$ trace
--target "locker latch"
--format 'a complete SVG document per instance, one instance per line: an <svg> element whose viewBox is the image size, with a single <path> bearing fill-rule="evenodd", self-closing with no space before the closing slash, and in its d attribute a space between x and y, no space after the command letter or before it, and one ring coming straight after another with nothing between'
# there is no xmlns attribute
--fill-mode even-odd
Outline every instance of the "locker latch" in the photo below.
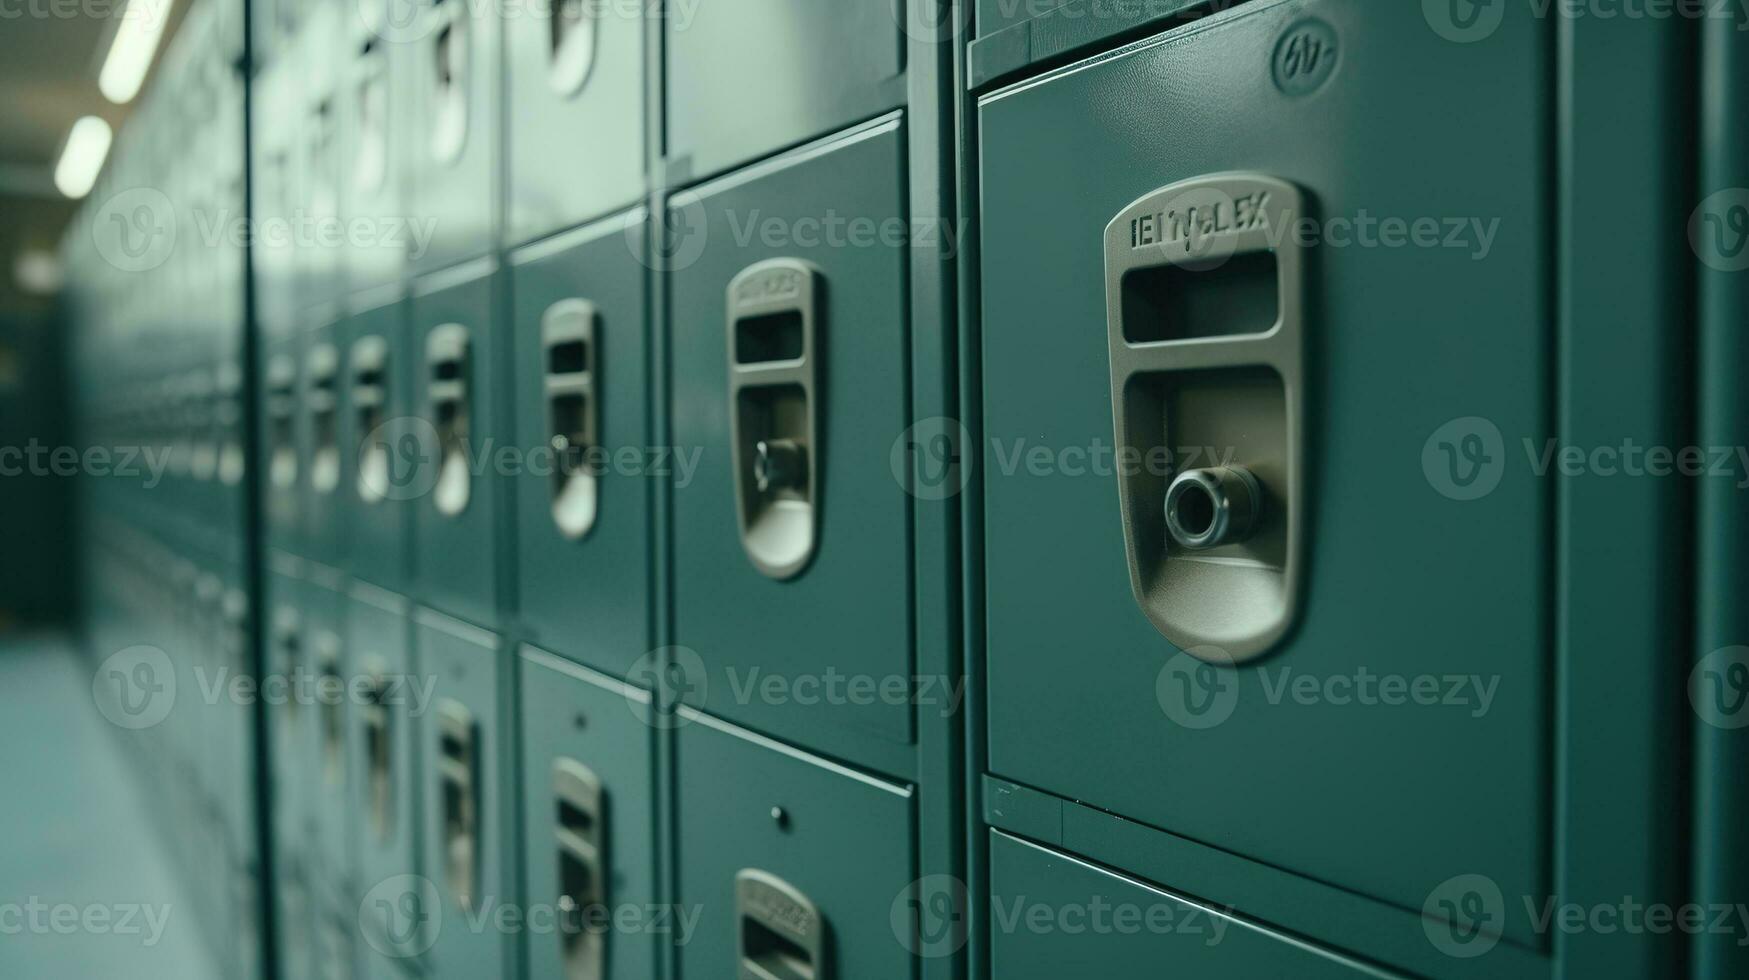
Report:
<svg viewBox="0 0 1749 980"><path fill-rule="evenodd" d="M275 610L272 634L276 660L287 684L295 684L302 668L303 655L300 617L296 609L285 605ZM286 698L281 716L287 726L294 724L300 712L299 698Z"/></svg>
<svg viewBox="0 0 1749 980"><path fill-rule="evenodd" d="M338 487L340 476L340 457L338 431L338 389L339 358L336 348L329 344L321 344L311 349L307 357L307 408L310 420L312 446L309 478L312 489L321 494L330 494Z"/></svg>
<svg viewBox="0 0 1749 980"><path fill-rule="evenodd" d="M427 339L428 397L433 415L432 422L437 434L438 476L433 492L434 504L440 513L452 517L461 514L468 506L471 495L471 477L468 460L471 419L469 379L469 335L466 327L455 322L434 327Z"/></svg>
<svg viewBox="0 0 1749 980"><path fill-rule="evenodd" d="M217 464L217 476L221 483L233 486L241 481L245 467L242 426L242 373L235 364L226 363L220 365L215 378L213 423L218 431L219 449Z"/></svg>
<svg viewBox="0 0 1749 980"><path fill-rule="evenodd" d="M598 314L593 304L580 299L566 299L547 309L542 321L542 347L545 357L545 393L549 439L556 456L552 477L552 516L561 533L572 540L586 536L596 521L598 502L598 476L589 455L598 443L595 340Z"/></svg>
<svg viewBox="0 0 1749 980"><path fill-rule="evenodd" d="M1175 647L1217 662L1235 662L1263 654L1287 634L1297 607L1303 567L1304 499L1303 250L1295 226L1305 212L1299 188L1271 176L1231 173L1193 178L1164 187L1131 203L1107 225L1104 241L1112 402L1116 443L1130 459L1171 459L1171 467L1125 467L1117 480L1133 594L1152 623ZM1192 457L1213 461L1198 467L1184 465Z"/></svg>
<svg viewBox="0 0 1749 980"><path fill-rule="evenodd" d="M827 926L814 903L796 887L765 871L745 868L736 875L736 899L738 927L738 961L737 980L831 980L826 961Z"/></svg>
<svg viewBox="0 0 1749 980"><path fill-rule="evenodd" d="M581 90L592 69L596 45L596 4L590 0L550 0L550 57L548 75L552 89L562 96L569 97Z"/></svg>
<svg viewBox="0 0 1749 980"><path fill-rule="evenodd" d="M197 371L190 376L189 385L187 420L191 443L190 470L195 479L203 481L210 480L216 475L220 434L214 423L216 407L215 390L212 377L204 371Z"/></svg>
<svg viewBox="0 0 1749 980"><path fill-rule="evenodd" d="M269 458L269 480L276 489L290 489L296 484L298 477L298 456L295 427L297 395L297 373L295 364L289 356L281 355L270 360L266 374L266 414L268 418Z"/></svg>
<svg viewBox="0 0 1749 980"><path fill-rule="evenodd" d="M787 579L803 571L817 548L820 495L820 454L818 369L823 281L815 267L799 259L772 259L746 268L732 280L727 291L727 334L732 451L738 522L744 549L755 567L771 578Z"/></svg>
<svg viewBox="0 0 1749 980"><path fill-rule="evenodd" d="M319 699L324 780L331 791L344 786L346 770L343 705L344 698L333 693L344 689L341 661L342 654L340 637L331 631L324 630L317 633L314 640L314 657L318 683L317 692L325 692Z"/></svg>
<svg viewBox="0 0 1749 980"><path fill-rule="evenodd" d="M467 139L470 78L470 41L469 4L463 0L438 0L437 15L440 25L432 36L433 50L432 126L430 147L434 160L449 165L459 159Z"/></svg>
<svg viewBox="0 0 1749 980"><path fill-rule="evenodd" d="M446 880L451 894L462 908L471 909L477 896L478 864L480 857L479 795L481 788L478 781L480 759L477 723L472 712L459 703L447 699L437 709L439 740L438 772L441 783L442 821Z"/></svg>
<svg viewBox="0 0 1749 980"><path fill-rule="evenodd" d="M386 48L373 36L363 43L359 59L360 68L357 92L357 131L353 178L354 186L361 191L372 192L384 186L388 176L389 163L388 104L388 75Z"/></svg>
<svg viewBox="0 0 1749 980"><path fill-rule="evenodd" d="M386 702L388 685L380 666L373 664L366 669L366 682L360 707L360 714L366 772L365 777L366 809L374 838L380 844L386 844L393 839L395 812L394 802L393 725L389 708Z"/></svg>
<svg viewBox="0 0 1749 980"><path fill-rule="evenodd" d="M558 866L561 959L566 980L602 980L604 960L604 935L587 918L592 910L606 906L606 871L601 782L594 772L574 759L562 758L555 761L552 776L556 808L555 831Z"/></svg>
<svg viewBox="0 0 1749 980"><path fill-rule="evenodd" d="M351 380L350 399L355 428L360 442L356 491L360 499L367 503L378 503L387 497L391 476L391 447L383 427L387 419L388 395L387 387L388 347L383 337L373 335L359 338L350 349Z"/></svg>

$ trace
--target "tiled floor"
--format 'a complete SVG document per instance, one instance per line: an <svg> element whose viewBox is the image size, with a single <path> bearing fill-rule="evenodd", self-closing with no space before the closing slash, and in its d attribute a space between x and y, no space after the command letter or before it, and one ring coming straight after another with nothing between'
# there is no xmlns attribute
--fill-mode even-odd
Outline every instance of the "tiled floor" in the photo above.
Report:
<svg viewBox="0 0 1749 980"><path fill-rule="evenodd" d="M90 676L65 642L50 636L0 638L0 806L0 976L6 980L206 980L217 976L201 939L200 930L144 808L138 783L126 769L116 735L93 706Z"/></svg>

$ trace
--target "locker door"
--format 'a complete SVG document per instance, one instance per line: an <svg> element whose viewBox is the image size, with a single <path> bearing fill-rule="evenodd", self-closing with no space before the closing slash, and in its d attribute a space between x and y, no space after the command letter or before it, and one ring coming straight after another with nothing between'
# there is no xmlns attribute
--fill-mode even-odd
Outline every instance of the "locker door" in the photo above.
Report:
<svg viewBox="0 0 1749 980"><path fill-rule="evenodd" d="M1487 874L1510 896L1544 895L1548 876L1553 481L1535 469L1552 427L1551 91L1552 25L1514 7L1491 39L1487 63L1524 66L1524 74L1477 72L1478 55L1430 30L1419 8L1327 1L1245 4L1106 59L1071 66L980 100L990 767L1000 776L1416 911L1437 885L1459 874ZM1231 533L1202 539L1219 509ZM1261 497L1247 522L1246 479ZM1534 946L1521 915L1514 938Z"/></svg>

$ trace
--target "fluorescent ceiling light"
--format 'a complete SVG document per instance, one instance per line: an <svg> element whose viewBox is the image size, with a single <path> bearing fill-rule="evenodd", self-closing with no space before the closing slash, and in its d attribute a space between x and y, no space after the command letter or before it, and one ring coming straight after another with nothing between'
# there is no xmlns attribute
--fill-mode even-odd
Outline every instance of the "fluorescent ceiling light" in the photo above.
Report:
<svg viewBox="0 0 1749 980"><path fill-rule="evenodd" d="M102 118L86 115L73 124L54 172L55 186L67 197L76 199L82 197L90 191L101 169L111 144L112 134L110 127Z"/></svg>
<svg viewBox="0 0 1749 980"><path fill-rule="evenodd" d="M121 15L109 50L99 74L99 87L104 96L116 104L126 104L138 93L151 65L162 34L169 20L173 0L129 0Z"/></svg>

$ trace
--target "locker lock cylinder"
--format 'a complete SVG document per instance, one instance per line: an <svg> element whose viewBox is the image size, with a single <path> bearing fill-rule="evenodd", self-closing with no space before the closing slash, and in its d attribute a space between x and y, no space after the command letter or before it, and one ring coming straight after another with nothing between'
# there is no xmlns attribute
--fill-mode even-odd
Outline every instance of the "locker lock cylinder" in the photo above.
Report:
<svg viewBox="0 0 1749 980"><path fill-rule="evenodd" d="M757 489L762 493L769 493L775 490L799 490L806 481L807 465L805 448L797 440L780 438L757 441L754 448L754 477Z"/></svg>
<svg viewBox="0 0 1749 980"><path fill-rule="evenodd" d="M1249 471L1240 467L1225 466L1186 470L1172 480L1165 495L1164 512L1167 530L1173 541L1187 550L1206 550L1243 541L1250 535L1256 524L1263 503L1259 483Z"/></svg>

